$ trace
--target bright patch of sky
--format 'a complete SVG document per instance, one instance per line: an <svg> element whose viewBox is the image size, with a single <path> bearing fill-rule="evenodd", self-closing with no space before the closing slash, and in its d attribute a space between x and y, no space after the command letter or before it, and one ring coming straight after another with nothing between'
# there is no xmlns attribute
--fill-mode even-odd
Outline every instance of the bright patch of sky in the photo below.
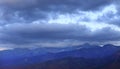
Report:
<svg viewBox="0 0 120 69"><path fill-rule="evenodd" d="M0 51L9 50L13 49L11 48L0 47Z"/></svg>
<svg viewBox="0 0 120 69"><path fill-rule="evenodd" d="M92 31L99 29L101 29L105 27L111 27L112 29L120 31L120 28L111 24L108 24L104 22L101 22L97 20L98 18L103 16L104 15L108 13L112 13L114 16L117 12L116 6L112 4L112 5L107 6L100 11L85 11L87 12L83 11L78 11L78 13L76 14L71 14L73 13L69 14L56 14L54 15L58 17L54 17L52 13L49 17L48 23L52 23L67 24L77 24L84 25L90 28L91 28ZM115 18L117 18L117 16L112 17Z"/></svg>

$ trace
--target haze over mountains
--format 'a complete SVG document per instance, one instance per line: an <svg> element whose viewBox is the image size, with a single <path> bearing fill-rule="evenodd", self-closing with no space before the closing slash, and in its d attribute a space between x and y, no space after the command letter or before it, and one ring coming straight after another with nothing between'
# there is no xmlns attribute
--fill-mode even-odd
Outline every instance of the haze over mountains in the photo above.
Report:
<svg viewBox="0 0 120 69"><path fill-rule="evenodd" d="M17 48L12 50L8 50L2 51L0 53L0 69L107 69L114 68L119 69L119 67L120 61L119 63L120 57L120 48L119 46L115 46L110 44L105 45L102 47L96 45L84 44L79 46L73 47L55 48L44 47L35 49L21 49Z"/></svg>

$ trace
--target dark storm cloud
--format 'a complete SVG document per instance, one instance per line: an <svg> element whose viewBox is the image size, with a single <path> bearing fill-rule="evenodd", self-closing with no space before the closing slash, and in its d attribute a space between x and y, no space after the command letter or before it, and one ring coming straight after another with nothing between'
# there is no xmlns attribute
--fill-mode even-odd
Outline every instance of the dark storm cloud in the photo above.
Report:
<svg viewBox="0 0 120 69"><path fill-rule="evenodd" d="M100 9L105 7L103 6L107 6L110 4L115 4L117 7L118 5L116 1L108 0L67 0L0 0L0 23L0 43L3 44L18 44L15 46L19 45L26 44L32 45L34 43L49 42L53 41L54 42L58 42L58 43L65 40L72 41L85 42L100 42L119 41L120 39L120 31L115 30L110 28L111 27L107 27L100 29L96 29L95 31L91 31L91 28L87 28L86 26L75 24L59 24L59 22L54 24L51 24L47 22L47 18L51 15L55 16L54 18L58 16L55 14L65 14L76 13L77 15L77 11L87 12L91 11L92 12L102 10ZM117 23L114 25L119 25L119 19L113 19L112 21L111 20L115 15L119 16L119 13L116 14L112 14L111 12L109 13L104 15L98 20L98 24L100 22L108 23L112 22L113 25L113 21ZM89 23L90 19L89 16L88 19L83 20L87 22ZM42 20L46 21L46 24L45 22L41 23L41 19ZM39 23L34 23L34 21L36 21ZM119 10L118 8L117 10ZM82 15L81 13L80 15ZM69 42L71 43L73 42Z"/></svg>
<svg viewBox="0 0 120 69"><path fill-rule="evenodd" d="M15 44L17 40L18 44L20 41L20 43L24 43L23 39L24 40L26 41L24 42L30 42L36 40L34 41L38 40L37 41L41 40L45 41L44 40L50 41L48 40L52 41L52 40L56 41L59 40L72 39L76 37L76 36L80 36L85 34L83 33L89 31L85 29L87 28L80 26L80 28L76 25L74 26L70 24L71 25L67 24L69 25L61 24L13 24L15 25L11 25L7 27L5 27L2 29L1 30L2 34L4 34L4 36L1 36L1 39L6 41L4 42L7 42L7 40L11 42L15 42ZM71 37L72 36L74 37Z"/></svg>
<svg viewBox="0 0 120 69"><path fill-rule="evenodd" d="M1 18L0 24L4 24L2 25L9 23L7 24L13 23L17 23L17 22L21 23L19 22L23 23L27 22L25 23L31 23L31 21L44 19L47 18L48 13L39 11L40 10L32 10L28 11L28 10L23 11L25 10L21 11L16 11L7 9L3 9L3 7L0 12L1 14L0 18Z"/></svg>
<svg viewBox="0 0 120 69"><path fill-rule="evenodd" d="M49 41L47 42L54 41L58 41L58 42L66 40L71 40L75 41L74 40L80 41L97 42L106 42L111 41L120 40L119 37L120 39L120 32L118 31L116 31L108 27L95 31L90 31L89 28L86 27L81 25L71 24L66 25L68 24L13 24L15 25L10 25L5 27L0 30L1 34L0 39L1 41L0 42L3 43L20 44L29 44L36 43L42 41Z"/></svg>
<svg viewBox="0 0 120 69"><path fill-rule="evenodd" d="M110 41L119 41L120 39L119 40L120 36L120 32L110 28L111 27L105 27L105 28L98 30L95 31L93 37L90 39L92 39L95 41L100 41L104 42L105 40L105 42ZM94 39L95 39L96 40L94 40Z"/></svg>
<svg viewBox="0 0 120 69"><path fill-rule="evenodd" d="M55 13L74 13L78 10L87 11L96 10L102 7L111 3L111 0L97 0L93 1L89 0L1 0L0 3L0 7L3 9L0 9L4 11L1 11L3 15L1 16L2 18L2 22L0 23L4 24L8 22L11 23L20 22L24 22L28 23L32 21L40 19L44 19L48 17L48 13L52 12Z"/></svg>
<svg viewBox="0 0 120 69"><path fill-rule="evenodd" d="M101 6L103 6L107 4L111 3L111 0L97 0L93 1L89 0L3 0L5 1L0 1L0 3L3 7L4 6L15 9L25 9L23 10L28 9L38 8L42 10L48 10L61 9L59 10L65 9L63 10L70 9L75 9L73 10L77 9L81 9L86 10L95 9Z"/></svg>

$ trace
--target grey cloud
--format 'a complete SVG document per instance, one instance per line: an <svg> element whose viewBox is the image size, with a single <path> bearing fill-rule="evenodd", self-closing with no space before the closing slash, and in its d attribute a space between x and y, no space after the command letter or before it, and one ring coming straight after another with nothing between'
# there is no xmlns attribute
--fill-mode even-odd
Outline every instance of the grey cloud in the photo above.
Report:
<svg viewBox="0 0 120 69"><path fill-rule="evenodd" d="M7 7L12 8L19 9L23 8L22 9L26 8L29 9L38 8L42 10L50 10L51 8L51 10L60 8L61 11L62 7L64 10L66 6L67 8L65 9L76 8L74 9L79 9L80 8L85 10L94 9L101 6L111 3L111 0L97 0L93 1L89 0L3 0L5 1L0 1L0 4Z"/></svg>
<svg viewBox="0 0 120 69"><path fill-rule="evenodd" d="M111 0L97 0L93 1L89 0L1 0L0 3L0 8L3 8L0 10L4 10L0 12L0 13L4 14L0 17L2 18L2 22L0 22L0 24L3 23L1 24L5 24L9 22L9 23L24 22L28 23L35 20L41 19L45 19L47 20L46 18L49 16L47 15L51 13L49 12L58 13L63 13L61 14L70 13L76 13L77 10L87 11L96 10L102 7L111 3Z"/></svg>
<svg viewBox="0 0 120 69"><path fill-rule="evenodd" d="M111 27L105 27L105 28L98 30L95 32L94 31L93 39L94 37L96 42L97 40L100 41L104 41L102 42L106 41L104 42L109 41L117 41L115 40L119 41L120 39L119 40L120 36L120 32L110 28Z"/></svg>
<svg viewBox="0 0 120 69"><path fill-rule="evenodd" d="M110 28L109 27L98 30L93 32L94 31L88 30L90 29L85 27L85 26L73 24L66 25L64 24L13 24L15 25L10 25L1 29L0 31L1 33L0 40L1 40L0 42L3 43L20 44L30 44L34 43L48 41L46 42L51 42L51 41L55 42L58 41L56 42L67 40L71 40L76 41L76 40L80 42L82 41L87 42L85 41L92 42L104 42L120 40L119 37L120 39L120 32L118 31L116 31Z"/></svg>
<svg viewBox="0 0 120 69"><path fill-rule="evenodd" d="M120 1L118 0L113 0L113 3L111 4L115 5L117 13L113 14L113 12L108 12L108 13L103 15L103 16L98 19L98 21L105 22L109 24L115 25L119 27L120 27L120 8L119 4L120 6Z"/></svg>
<svg viewBox="0 0 120 69"><path fill-rule="evenodd" d="M120 27L120 14L118 13L114 14L110 12L106 14L105 14L97 19L98 22L102 22L113 25ZM119 11L118 10L118 12L119 12Z"/></svg>
<svg viewBox="0 0 120 69"><path fill-rule="evenodd" d="M41 12L38 10L24 11L18 11L8 10L10 9L5 10L1 9L0 14L1 14L0 17L1 19L0 24L3 25L1 24L5 25L4 24L16 23L20 22L18 23L22 22L20 23L26 23L24 22L29 23L30 23L35 20L41 20L47 18L48 13L44 12Z"/></svg>
<svg viewBox="0 0 120 69"><path fill-rule="evenodd" d="M77 41L80 42L104 42L115 41L119 41L120 39L120 31L117 31L112 29L108 27L102 29L98 29L95 31L91 31L91 29L86 27L86 26L74 24L61 24L55 23L57 24L51 24L47 23L47 19L49 14L50 16L51 12L54 17L56 13L60 14L64 14L68 13L68 14L72 13L76 13L77 15L76 11L79 10L84 12L85 11L98 11L105 6L113 3L117 5L117 4L112 2L116 2L115 1L109 0L93 0L95 1L89 0L4 0L0 0L0 22L0 44L8 44L6 43L13 44L21 45L25 44L32 45L33 43L50 42L56 42L65 41L67 40L71 42ZM106 14L98 20L98 23L101 22L113 24L114 21L115 25L119 25L119 20L115 20L115 19L111 21L111 20L114 16L118 15L119 17L119 13L115 14L110 13ZM42 20L42 19L46 21L46 23L44 23L34 24L33 21ZM89 21L90 20L86 21L89 22ZM84 20L85 21L88 19ZM113 22L111 23L109 22Z"/></svg>

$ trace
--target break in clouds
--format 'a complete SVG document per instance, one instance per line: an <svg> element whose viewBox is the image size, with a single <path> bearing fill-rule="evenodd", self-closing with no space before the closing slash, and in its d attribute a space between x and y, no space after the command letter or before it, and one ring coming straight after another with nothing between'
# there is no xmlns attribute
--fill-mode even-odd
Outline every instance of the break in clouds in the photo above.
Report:
<svg viewBox="0 0 120 69"><path fill-rule="evenodd" d="M75 45L88 42L89 43L102 43L100 44L109 43L119 43L120 39L120 15L119 11L120 7L119 8L120 1L118 0L70 0L0 0L0 45L3 46L8 47L33 46L33 47L38 46L60 46Z"/></svg>

